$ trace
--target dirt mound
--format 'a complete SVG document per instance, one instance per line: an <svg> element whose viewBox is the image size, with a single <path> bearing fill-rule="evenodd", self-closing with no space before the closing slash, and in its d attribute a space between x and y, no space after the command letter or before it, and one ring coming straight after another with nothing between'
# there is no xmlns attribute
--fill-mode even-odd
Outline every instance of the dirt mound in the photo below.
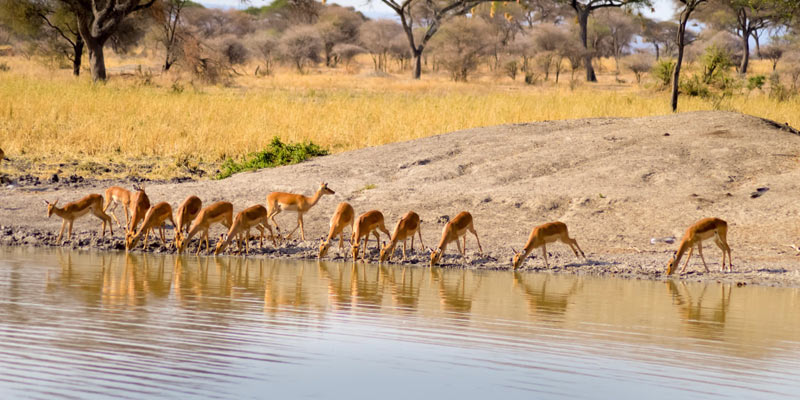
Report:
<svg viewBox="0 0 800 400"><path fill-rule="evenodd" d="M420 213L426 246L437 245L441 230L440 217L470 210L488 258L478 263L491 268L507 266L512 246L522 248L533 225L556 220L565 222L592 262L586 264L577 262L567 247L559 243L548 247L555 257L549 262L557 268L591 272L614 271L658 275L678 244L650 244L651 238L680 237L690 224L706 215L727 219L734 263L738 278L757 282L761 273L779 273L783 278L800 280L795 253L798 207L795 199L800 179L800 137L781 126L754 117L728 112L694 112L659 117L587 119L508 125L467 130L324 157L297 165L240 174L225 180L152 185L146 188L151 199L171 202L175 208L187 195L198 194L206 204L222 199L233 201L236 211L264 200L270 191L292 191L311 195L320 181L327 181L337 195L325 196L304 218L307 238L317 240L327 232L329 219L339 201L350 201L358 214L374 208L382 211L391 227L408 209ZM41 199L72 200L93 190L30 191L3 189L0 193L0 224L33 229L58 230L61 220L47 220ZM705 256L715 271L721 252L709 242ZM293 228L297 221L292 213L278 216L282 228ZM99 225L84 218L75 224L79 232ZM540 256L526 261L528 269L542 266ZM473 238L467 238L468 250L478 250ZM317 243L310 241L299 246L312 249ZM722 274L707 275L717 280ZM696 259L695 270L703 265Z"/></svg>

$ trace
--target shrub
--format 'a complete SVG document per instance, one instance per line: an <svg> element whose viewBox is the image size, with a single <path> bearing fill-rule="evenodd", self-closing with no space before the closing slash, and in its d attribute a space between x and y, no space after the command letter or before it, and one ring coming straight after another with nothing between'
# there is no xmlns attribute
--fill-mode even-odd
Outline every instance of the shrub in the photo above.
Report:
<svg viewBox="0 0 800 400"><path fill-rule="evenodd" d="M780 81L780 75L775 71L770 77L770 88L768 96L770 98L780 102L788 100L791 98L791 91L783 85Z"/></svg>
<svg viewBox="0 0 800 400"><path fill-rule="evenodd" d="M710 45L712 46L707 47L701 59L701 62L703 70L703 81L708 84L715 80L723 79L729 68L734 65L731 54L723 48L714 44Z"/></svg>
<svg viewBox="0 0 800 400"><path fill-rule="evenodd" d="M755 75L757 76L752 76L748 78L747 84L747 88L748 90L761 89L766 81L766 76L762 75Z"/></svg>
<svg viewBox="0 0 800 400"><path fill-rule="evenodd" d="M680 81L679 87L681 92L689 96L698 97L708 98L711 93L707 85L696 75L691 76L693 77Z"/></svg>
<svg viewBox="0 0 800 400"><path fill-rule="evenodd" d="M214 179L223 179L239 172L299 163L313 157L328 155L327 150L309 141L304 143L288 144L284 143L276 136L267 148L259 152L250 153L239 162L229 158L224 162L221 168L221 172Z"/></svg>
<svg viewBox="0 0 800 400"><path fill-rule="evenodd" d="M636 53L627 57L623 61L623 65L634 73L637 83L640 83L642 74L652 69L654 64L654 61L652 57L648 55L640 53Z"/></svg>
<svg viewBox="0 0 800 400"><path fill-rule="evenodd" d="M7 64L8 63L2 62L0 64L0 71L5 72L9 71L11 69L9 65Z"/></svg>
<svg viewBox="0 0 800 400"><path fill-rule="evenodd" d="M671 82L673 73L675 69L676 64L675 60L665 59L657 62L653 68L651 72L653 76L661 87L665 88L669 86Z"/></svg>

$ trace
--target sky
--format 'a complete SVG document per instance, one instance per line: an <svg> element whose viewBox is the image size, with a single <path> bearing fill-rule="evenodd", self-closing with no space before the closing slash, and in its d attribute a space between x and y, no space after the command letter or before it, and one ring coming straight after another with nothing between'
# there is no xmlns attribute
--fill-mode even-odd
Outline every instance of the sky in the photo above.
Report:
<svg viewBox="0 0 800 400"><path fill-rule="evenodd" d="M393 11L387 7L379 0L328 0L328 3L333 3L345 6L352 6L363 13L370 18L393 18L395 15ZM248 6L260 7L269 4L273 0L251 0L246 4L239 0L200 0L198 1L208 7L223 8L244 8ZM648 17L660 20L672 19L674 13L673 0L653 0L655 13L651 13L648 9L642 11Z"/></svg>

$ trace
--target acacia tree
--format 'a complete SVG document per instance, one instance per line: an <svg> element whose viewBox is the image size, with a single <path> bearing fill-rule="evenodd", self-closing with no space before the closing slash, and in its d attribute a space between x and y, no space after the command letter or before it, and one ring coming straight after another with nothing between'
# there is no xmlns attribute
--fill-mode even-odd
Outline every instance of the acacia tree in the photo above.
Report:
<svg viewBox="0 0 800 400"><path fill-rule="evenodd" d="M154 4L155 0L53 0L67 6L76 17L78 30L88 49L91 73L93 81L105 81L107 77L103 49L106 43L130 14L149 7Z"/></svg>
<svg viewBox="0 0 800 400"><path fill-rule="evenodd" d="M760 36L759 32L770 27L777 25L790 19L793 13L798 7L798 0L710 0L710 7L706 7L705 12L698 13L698 19L709 23L719 29L727 30L735 34L740 38L743 55L739 69L740 74L746 74L748 68L750 51L750 38Z"/></svg>
<svg viewBox="0 0 800 400"><path fill-rule="evenodd" d="M0 21L16 33L29 37L39 36L46 31L52 32L55 36L68 44L63 55L73 63L73 75L79 76L84 46L84 42L78 30L76 20L70 9L60 2L52 0L4 0L0 5Z"/></svg>
<svg viewBox="0 0 800 400"><path fill-rule="evenodd" d="M437 33L443 22L453 17L467 14L473 8L482 3L491 2L491 0L379 0L390 8L399 16L402 27L406 35L414 60L413 78L417 79L421 78L422 56L424 51L431 38ZM415 30L418 26L425 31L419 36L415 36ZM507 2L507 0L498 2Z"/></svg>
<svg viewBox="0 0 800 400"><path fill-rule="evenodd" d="M159 32L159 40L163 45L165 49L165 56L164 63L162 67L163 71L168 71L172 65L176 62L181 48L180 43L181 38L184 34L181 19L183 10L188 6L192 5L191 0L163 0L155 4L151 9L152 15L156 21Z"/></svg>
<svg viewBox="0 0 800 400"><path fill-rule="evenodd" d="M671 104L673 112L677 111L678 93L680 71L684 55L685 39L686 26L693 12L702 4L707 2L707 0L675 0L679 6L682 5L679 16L680 16L677 38L677 46L678 54L672 77L672 91Z"/></svg>
<svg viewBox="0 0 800 400"><path fill-rule="evenodd" d="M587 81L592 82L597 82L596 74L592 65L593 53L589 51L587 36L589 16L596 10L601 8L620 7L633 7L652 6L652 0L554 0L560 3L567 5L573 9L577 15L577 21L580 29L579 33L581 41L585 51L584 60Z"/></svg>

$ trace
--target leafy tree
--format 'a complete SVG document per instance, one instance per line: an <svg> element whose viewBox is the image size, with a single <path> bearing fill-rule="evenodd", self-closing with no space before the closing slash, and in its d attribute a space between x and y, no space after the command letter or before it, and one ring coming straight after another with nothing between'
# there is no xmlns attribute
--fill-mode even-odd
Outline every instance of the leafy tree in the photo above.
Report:
<svg viewBox="0 0 800 400"><path fill-rule="evenodd" d="M64 3L54 0L4 0L0 5L0 23L9 27L11 31L26 38L33 39L51 36L63 42L68 46L63 46L63 55L72 62L74 75L79 76L84 47L84 42L78 30L77 21L70 8L66 7Z"/></svg>
<svg viewBox="0 0 800 400"><path fill-rule="evenodd" d="M453 80L466 82L469 74L477 68L481 57L487 54L487 50L491 47L490 26L483 19L459 17L451 20L443 26L440 33L432 43L436 50L436 54L444 68L449 71Z"/></svg>
<svg viewBox="0 0 800 400"><path fill-rule="evenodd" d="M345 43L353 43L358 35L358 28L365 20L364 16L350 8L346 8L336 5L332 5L324 9L320 14L318 21L315 25L320 33L321 38L324 46L325 64L329 67L335 66L335 62L333 49L336 44Z"/></svg>
<svg viewBox="0 0 800 400"><path fill-rule="evenodd" d="M586 71L586 77L587 81L594 82L598 81L592 64L593 54L589 50L587 37L589 16L596 10L603 8L620 7L633 7L652 6L652 0L553 0L570 7L575 11L580 31L579 35L583 46L586 51L584 57L584 63Z"/></svg>
<svg viewBox="0 0 800 400"><path fill-rule="evenodd" d="M737 35L741 39L742 59L738 70L742 74L746 74L748 69L750 53L750 37L760 37L760 31L788 21L800 6L800 2L796 0L709 0L709 7L698 13L698 19L709 24L716 29L726 30Z"/></svg>

